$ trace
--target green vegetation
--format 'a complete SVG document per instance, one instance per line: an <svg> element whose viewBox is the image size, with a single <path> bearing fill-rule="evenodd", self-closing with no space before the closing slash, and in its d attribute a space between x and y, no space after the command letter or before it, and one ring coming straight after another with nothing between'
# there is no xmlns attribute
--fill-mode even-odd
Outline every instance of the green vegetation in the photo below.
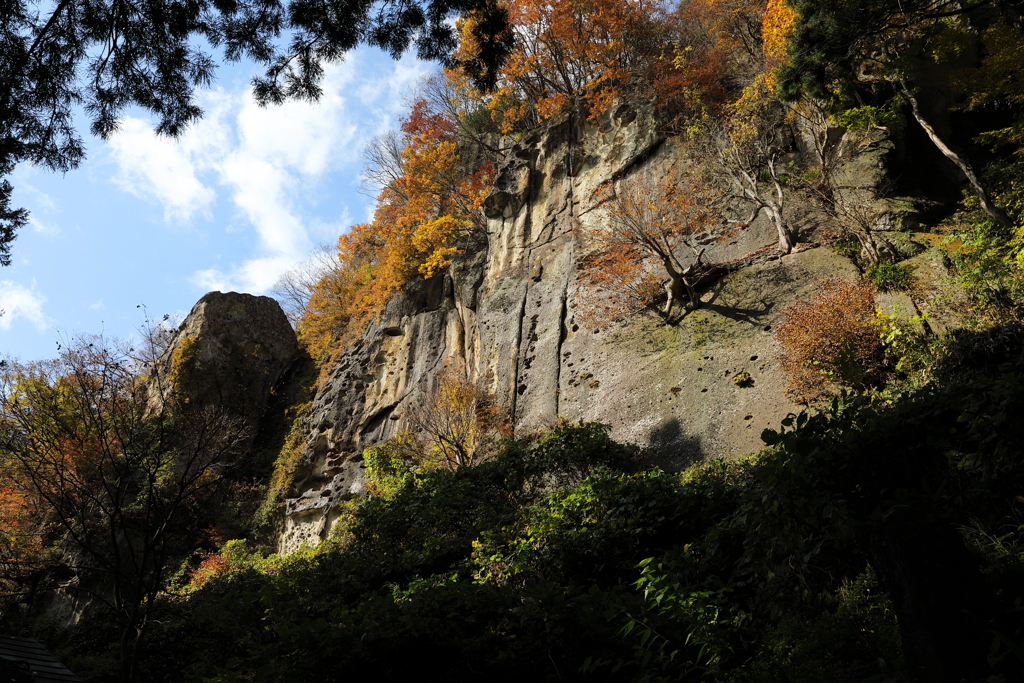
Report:
<svg viewBox="0 0 1024 683"><path fill-rule="evenodd" d="M845 396L821 414L792 416L763 437L771 446L752 459L700 463L677 475L643 467L637 449L616 444L600 424L563 425L533 442L507 442L497 456L474 467L404 475L386 495L371 497L351 512L332 541L285 558L264 555L236 540L194 570L184 588L164 594L155 608L150 645L139 664L147 681L280 681L311 677L331 681L366 675L393 681L436 671L453 680L583 680L828 681L910 680L894 605L877 572L886 552L878 540L886 514L902 505L929 512L943 529L957 529L961 551L977 569L974 587L948 586L931 600L956 611L955 591L971 589L988 596L994 608L977 617L986 623L980 650L967 643L955 653L978 672L1011 680L1024 664L1013 653L1024 632L1017 605L1024 596L1024 538L1013 502L1024 484L1017 461L1024 444L1024 425L1011 417L1024 398L1019 331L1004 330L1016 343L995 355L937 367L943 384L883 399ZM110 636L102 610L89 628L54 636L60 654L92 681L110 679ZM975 349L979 341L967 334L954 343Z"/></svg>
<svg viewBox="0 0 1024 683"><path fill-rule="evenodd" d="M867 277L876 288L882 291L908 291L914 286L914 279L912 270L903 264L895 263L877 263L868 268Z"/></svg>
<svg viewBox="0 0 1024 683"><path fill-rule="evenodd" d="M663 15L646 2L522 2L511 11L519 41L488 93L473 86L488 73L451 73L422 92L399 132L369 150L382 189L373 222L348 231L318 274L293 284L304 304L299 331L313 356L267 446L243 478L228 477L244 435L228 420L206 424L188 391L199 346L183 344L171 365L180 400L170 414L154 419L142 381L128 365L115 364L119 385L94 368L77 374L13 368L1 399L0 623L8 631L40 629L38 614L27 613L75 566L76 534L102 529L93 561L136 582L117 609L97 602L80 628L41 635L87 681L209 682L437 678L478 681L577 680L758 682L1013 681L1024 675L1023 421L1017 419L1024 404L1024 189L1020 20L1008 3L911 0L767 3L692 0ZM746 457L697 463L680 473L653 468L637 448L614 442L600 423L559 424L543 435L516 439L498 400L454 376L440 381L409 433L364 450L368 495L330 510L337 519L326 542L282 558L258 534L274 525L307 454L309 386L402 288L440 274L489 239L483 210L506 158L523 151L515 142L545 125L606 125L610 102L649 99L667 130L678 131L723 191L750 206L747 220L726 221L741 231L766 211L785 255L810 236L789 219L799 194L813 187L833 224L837 252L866 259L862 278L825 280L774 327L796 395L812 407L761 434L767 447ZM931 230L955 276L960 320L934 336L929 316L878 311L877 290L921 295L925 286L881 233L911 226L883 186L839 188L835 150L885 140L856 133L885 127L899 155L927 154L962 171L971 187L958 207L935 199ZM671 266L680 281L664 309L667 318L686 292L690 310L697 308L697 283L709 214L690 224L692 261ZM481 67L488 15L474 14L460 24L459 59ZM683 259L669 248L681 229L675 217L646 223L642 239L658 236L660 260ZM790 126L799 117L820 146L796 162ZM177 506L146 547L140 531L170 500ZM194 476L173 494L186 446L196 446ZM39 485L40 472L59 482L81 473L73 491ZM971 131L954 142L978 167L948 146L936 130ZM706 332L716 312L705 306L686 323ZM928 99L929 78L949 91L942 108ZM601 274L645 275L621 258ZM121 566L137 547L149 552L133 573ZM96 491L117 492L126 481L132 490L109 504ZM719 195L693 184L684 201ZM648 212L664 192L633 203ZM752 387L749 372L730 378L739 387ZM640 34L651 37L643 50L628 48ZM952 112L971 126L945 126ZM838 127L854 133L840 141L829 137ZM555 83L566 64L577 77ZM611 245L626 234L612 221ZM0 225L0 262L9 241Z"/></svg>

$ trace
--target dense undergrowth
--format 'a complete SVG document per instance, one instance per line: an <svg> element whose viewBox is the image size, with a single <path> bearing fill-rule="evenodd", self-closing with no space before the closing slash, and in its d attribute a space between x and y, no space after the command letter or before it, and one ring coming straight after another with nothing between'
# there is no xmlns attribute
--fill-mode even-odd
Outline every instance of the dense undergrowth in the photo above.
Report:
<svg viewBox="0 0 1024 683"><path fill-rule="evenodd" d="M1023 423L1015 418L1024 402L1020 331L1002 330L1012 342L987 355L973 352L934 370L943 382L888 398L846 397L821 414L788 418L781 430L764 434L770 446L749 459L700 463L677 475L645 467L637 449L613 442L600 424L561 425L533 441L509 441L495 458L472 468L433 471L408 478L397 491L363 502L329 542L289 557L263 556L240 541L230 543L201 576L194 575L162 598L140 671L152 681L225 681L344 680L364 676L393 681L425 676L458 680L549 680L868 681L909 680L891 591L904 588L881 585L875 566L888 560L878 536L891 509L917 509L937 528L952 529L978 585L928 583L928 576L907 579L925 583L939 612L959 610L957 594L985 595L977 607L979 643L962 642L954 654L978 680L1017 680L1022 673L1024 542L1021 514ZM67 635L53 634L60 653L87 680L106 680L117 667L99 614L94 627ZM955 343L977 350L980 343L966 335Z"/></svg>

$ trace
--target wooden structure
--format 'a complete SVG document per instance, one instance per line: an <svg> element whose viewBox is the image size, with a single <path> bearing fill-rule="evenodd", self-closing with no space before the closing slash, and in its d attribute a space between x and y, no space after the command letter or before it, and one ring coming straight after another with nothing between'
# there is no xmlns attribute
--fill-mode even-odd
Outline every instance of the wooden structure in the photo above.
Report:
<svg viewBox="0 0 1024 683"><path fill-rule="evenodd" d="M83 683L82 680L61 663L40 643L34 639L9 636L0 636L0 683Z"/></svg>

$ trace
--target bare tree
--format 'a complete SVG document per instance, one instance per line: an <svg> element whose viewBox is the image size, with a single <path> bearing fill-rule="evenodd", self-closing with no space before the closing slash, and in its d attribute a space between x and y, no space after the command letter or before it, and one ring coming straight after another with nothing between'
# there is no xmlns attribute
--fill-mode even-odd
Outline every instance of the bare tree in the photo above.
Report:
<svg viewBox="0 0 1024 683"><path fill-rule="evenodd" d="M336 249L326 245L319 245L306 260L281 275L271 290L272 295L277 299L293 327L297 325L303 314L316 285L325 277L340 268Z"/></svg>
<svg viewBox="0 0 1024 683"><path fill-rule="evenodd" d="M384 187L396 186L396 181L404 175L404 165L403 152L409 142L400 130L391 129L372 138L363 150L362 157L365 166L360 176L360 192L375 199Z"/></svg>
<svg viewBox="0 0 1024 683"><path fill-rule="evenodd" d="M636 173L619 181L608 189L610 197L605 213L608 222L591 236L591 253L583 261L580 317L586 323L600 325L642 308L652 306L659 293L664 292L665 302L658 312L670 323L701 304L697 288L721 270L705 259L706 245L731 233L725 230L716 210L721 197L712 187L700 181L701 169L691 167L681 174L673 170L656 178L649 173Z"/></svg>
<svg viewBox="0 0 1024 683"><path fill-rule="evenodd" d="M496 134L496 127L490 119L490 112L481 103L453 85L450 79L441 72L433 72L420 80L417 86L405 100L410 109L419 101L426 102L429 110L457 123L455 127L455 140L462 147L473 146L475 151L471 156L479 162L483 157L495 161L511 148L500 146L502 136ZM385 186L401 196L399 179L405 174L405 151L410 142L410 137L401 130L391 129L372 138L363 151L364 168L360 176L362 193L375 198Z"/></svg>
<svg viewBox="0 0 1024 683"><path fill-rule="evenodd" d="M917 98L904 79L899 79L898 83L911 106L912 115L939 151L948 159L956 165L968 182L977 199L982 210L999 225L1005 228L1012 227L1012 222L1004 210L996 205L988 191L981 182L969 161L955 151L943 140L934 127L924 117L920 110Z"/></svg>
<svg viewBox="0 0 1024 683"><path fill-rule="evenodd" d="M895 261L897 256L897 250L893 245L882 233L892 229L892 211L885 203L884 197L889 187L878 188L862 186L837 186L829 196L818 195L818 199L829 215L837 220L847 232L854 236L861 248L861 257L869 264Z"/></svg>
<svg viewBox="0 0 1024 683"><path fill-rule="evenodd" d="M785 119L785 110L765 83L763 77L759 77L745 91L723 127L710 122L703 136L708 155L715 161L720 176L727 180L734 197L748 204L751 211L743 218L730 221L743 227L750 225L763 211L767 213L778 234L778 249L784 254L791 253L795 243L794 233L785 218L785 206L786 196L783 185L783 158L792 145L792 137Z"/></svg>
<svg viewBox="0 0 1024 683"><path fill-rule="evenodd" d="M454 121L458 121L457 137L460 144L473 144L487 156L495 161L507 154L514 145L514 141L498 134L498 128L491 118L491 113L478 98L471 97L468 92L455 86L452 80L441 72L434 72L425 77L419 84L418 96L426 100L434 111L443 112Z"/></svg>

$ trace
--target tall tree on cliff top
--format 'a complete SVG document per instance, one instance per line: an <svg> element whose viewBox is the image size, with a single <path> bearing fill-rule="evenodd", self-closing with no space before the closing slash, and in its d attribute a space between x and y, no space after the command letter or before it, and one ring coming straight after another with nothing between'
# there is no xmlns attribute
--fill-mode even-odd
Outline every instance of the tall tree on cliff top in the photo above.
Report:
<svg viewBox="0 0 1024 683"><path fill-rule="evenodd" d="M335 345L382 311L390 297L418 274L429 279L449 265L462 252L467 240L482 233L481 207L491 187L495 173L493 163L482 161L458 139L458 122L446 112L436 110L427 100L419 99L401 124L401 133L382 139L386 147L379 155L384 158L374 177L384 181L372 223L356 225L338 239L337 266L317 283L299 325L299 337L314 358L325 359Z"/></svg>
<svg viewBox="0 0 1024 683"><path fill-rule="evenodd" d="M956 165L968 182L982 210L997 223L1006 226L1010 222L1003 210L995 204L969 160L952 147L925 113L916 85L922 74L929 73L933 81L936 74L934 66L949 55L961 56L971 49L983 47L981 37L986 27L1005 22L1016 4L994 0L840 0L824 3L807 0L790 0L798 15L788 52L788 61L778 69L781 96L791 100L807 95L829 101L837 108L852 106L863 95L885 83L909 103L912 116L943 155Z"/></svg>
<svg viewBox="0 0 1024 683"><path fill-rule="evenodd" d="M341 59L346 52L363 43L379 47L396 57L413 48L420 57L459 67L482 88L493 84L495 73L512 47L507 11L490 0L350 0L338 4L305 0L193 0L189 2L128 2L124 0L60 0L50 3L11 0L0 8L0 264L9 264L11 241L27 220L27 212L9 206L12 188L6 178L20 162L28 162L61 172L76 168L85 156L83 140L73 121L76 110L81 106L91 120L91 132L105 139L117 129L119 118L127 106L138 105L158 117L157 132L174 136L203 115L195 100L195 89L209 85L217 65L211 55L197 46L204 42L223 50L224 61L252 60L263 66L266 72L253 80L255 97L260 104L279 103L289 98L318 99L324 64ZM451 57L459 40L450 18L470 12L475 16L472 37L478 48L472 59L458 65Z"/></svg>
<svg viewBox="0 0 1024 683"><path fill-rule="evenodd" d="M611 101L631 82L640 77L668 52L672 38L663 5L653 0L524 0L520 2L502 2L508 9L515 36L515 46L506 63L496 74L496 89L488 95L477 91L473 99L483 102L503 134L530 128L542 121L585 102L587 114L592 118L604 113ZM478 30L476 17L472 15L460 24L463 39L456 59L469 62L483 47L473 37ZM457 73L450 73L457 86L465 91L474 91L473 84Z"/></svg>

